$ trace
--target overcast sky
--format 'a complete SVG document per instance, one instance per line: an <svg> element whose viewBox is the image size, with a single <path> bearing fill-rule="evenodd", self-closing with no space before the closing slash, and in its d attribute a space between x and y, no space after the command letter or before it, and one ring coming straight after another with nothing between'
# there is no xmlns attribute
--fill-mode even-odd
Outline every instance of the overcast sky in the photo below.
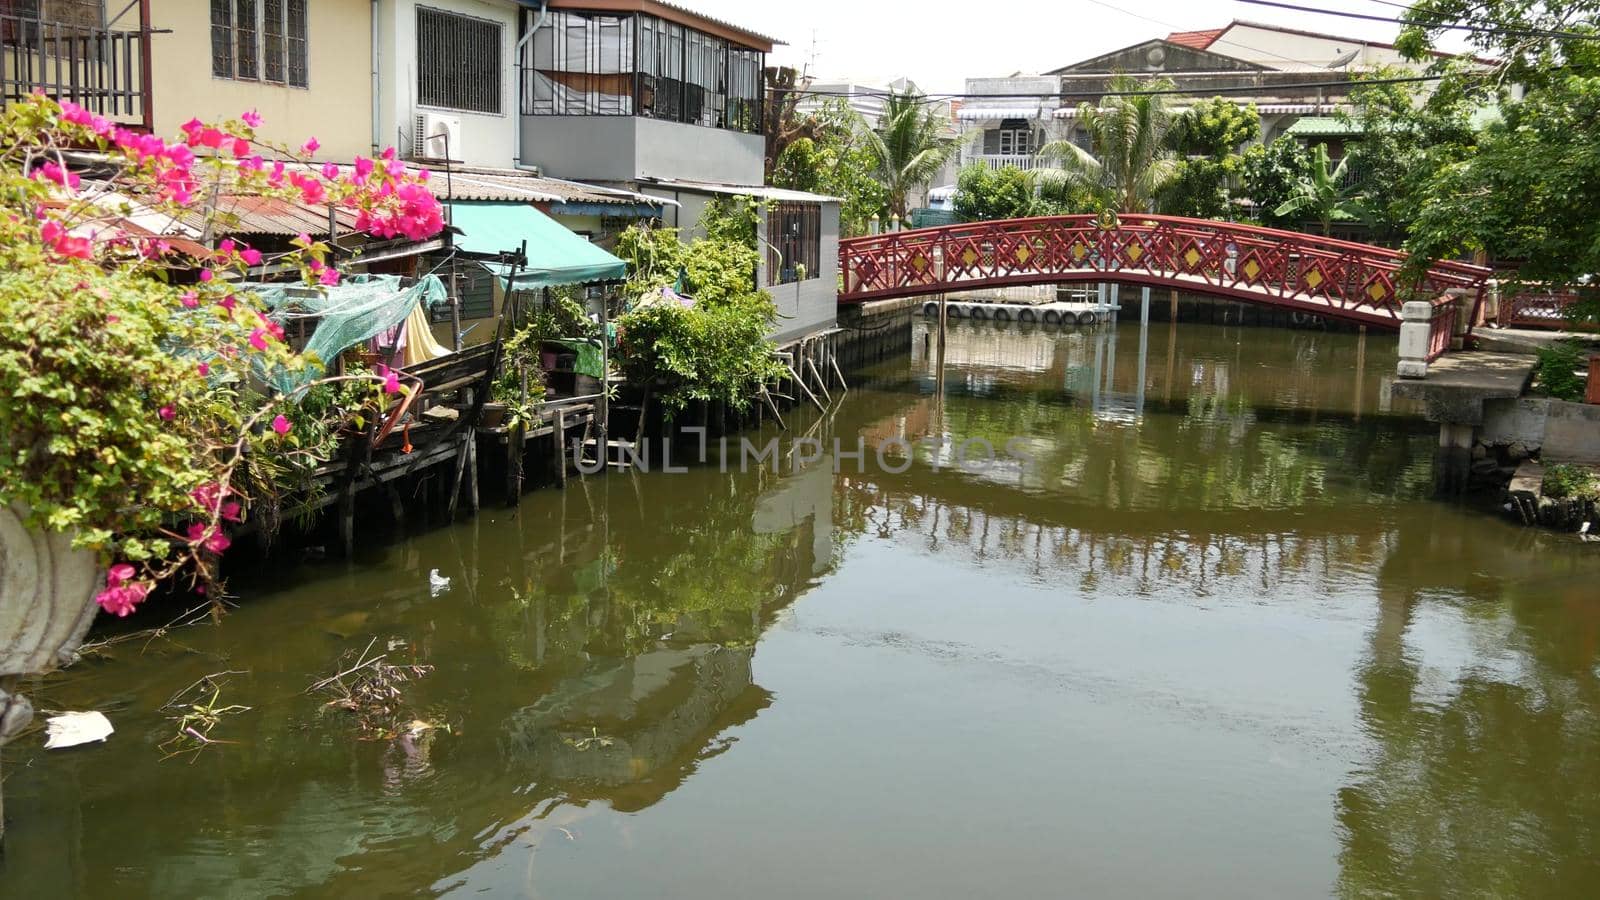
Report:
<svg viewBox="0 0 1600 900"><path fill-rule="evenodd" d="M966 77L1001 76L1019 72L1040 72L1178 30L1214 29L1238 18L1369 40L1393 41L1398 25L1322 16L1225 0L923 0L793 0L761 3L748 0L674 0L678 4L788 42L775 50L771 62L799 67L812 62L810 73L826 80L849 78L880 83L906 74L926 91L959 91ZM1300 4L1391 17L1400 13L1395 6L1370 0L1288 0Z"/></svg>

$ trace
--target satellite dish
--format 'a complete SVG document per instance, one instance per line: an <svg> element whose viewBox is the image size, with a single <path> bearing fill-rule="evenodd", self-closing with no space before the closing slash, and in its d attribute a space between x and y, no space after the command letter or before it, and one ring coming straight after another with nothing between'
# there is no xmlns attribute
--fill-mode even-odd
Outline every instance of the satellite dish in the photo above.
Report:
<svg viewBox="0 0 1600 900"><path fill-rule="evenodd" d="M1360 53L1360 47L1340 56L1326 66L1329 69L1336 69L1347 65L1356 59Z"/></svg>

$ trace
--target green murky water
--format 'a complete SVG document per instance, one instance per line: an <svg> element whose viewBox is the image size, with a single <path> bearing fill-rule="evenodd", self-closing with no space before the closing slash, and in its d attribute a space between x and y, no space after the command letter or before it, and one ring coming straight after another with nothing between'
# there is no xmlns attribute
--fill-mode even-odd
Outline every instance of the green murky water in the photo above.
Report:
<svg viewBox="0 0 1600 900"><path fill-rule="evenodd" d="M118 730L107 745L47 754L30 738L6 751L8 837L0 877L4 897L369 897L403 895L586 897L1349 896L1593 896L1600 888L1600 552L1573 539L1525 531L1473 510L1430 500L1433 436L1382 400L1395 359L1393 338L1159 324L1093 335L957 326L947 347L942 388L920 333L911 355L864 373L831 420L791 413L791 432L845 443L946 434L1025 450L1030 459L963 467L928 447L905 472L820 461L797 471L617 475L529 495L520 507L372 551L358 563L312 562L234 582L245 602L225 623L122 644L32 691L41 707L106 709ZM388 740L357 741L349 716L302 692L342 653L370 641L434 670L410 687L396 716L450 727ZM196 677L235 669L221 700L252 706L212 732L230 744L166 762L157 747L174 729L155 708ZM429 595L432 568L453 579L448 593Z"/></svg>

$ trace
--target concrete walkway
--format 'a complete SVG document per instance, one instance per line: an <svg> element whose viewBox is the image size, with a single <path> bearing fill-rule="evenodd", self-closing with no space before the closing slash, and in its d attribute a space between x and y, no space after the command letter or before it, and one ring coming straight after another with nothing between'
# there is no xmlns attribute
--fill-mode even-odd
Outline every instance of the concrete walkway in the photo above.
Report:
<svg viewBox="0 0 1600 900"><path fill-rule="evenodd" d="M1415 380L1399 379L1391 386L1394 398L1421 400L1425 405L1425 417L1431 422L1470 425L1478 425L1483 423L1483 404L1485 400L1515 398L1521 396L1531 377L1538 358L1526 354L1484 351L1468 351L1447 354L1430 363L1426 378Z"/></svg>

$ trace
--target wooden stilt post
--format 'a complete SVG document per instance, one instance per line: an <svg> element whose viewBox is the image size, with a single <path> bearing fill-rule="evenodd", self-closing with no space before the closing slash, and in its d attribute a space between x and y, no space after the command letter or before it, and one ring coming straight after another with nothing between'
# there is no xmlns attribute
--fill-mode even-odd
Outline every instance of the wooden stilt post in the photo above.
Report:
<svg viewBox="0 0 1600 900"><path fill-rule="evenodd" d="M461 492L465 469L468 459L468 437L464 437L462 444L456 455L456 463L449 496L446 515L447 520L453 521Z"/></svg>
<svg viewBox="0 0 1600 900"><path fill-rule="evenodd" d="M802 393L816 405L820 412L826 413L827 409L805 383L803 379L793 366L789 366L788 370L794 382Z"/></svg>
<svg viewBox="0 0 1600 900"><path fill-rule="evenodd" d="M828 404L831 407L833 400L826 386L826 381L822 376L811 356L808 355L805 361L806 365L816 382L823 395L827 398Z"/></svg>
<svg viewBox="0 0 1600 900"><path fill-rule="evenodd" d="M524 463L526 443L526 426L518 422L508 436L507 485L506 498L508 506L516 506L519 500L525 475L524 470Z"/></svg>
<svg viewBox="0 0 1600 900"><path fill-rule="evenodd" d="M552 435L557 469L561 485L565 486L567 479L567 462L564 445L566 429L565 410L558 407L555 412L555 418Z"/></svg>
<svg viewBox="0 0 1600 900"><path fill-rule="evenodd" d="M480 500L476 442L476 436L472 429L466 429L467 453L467 469L466 473L469 495L469 510L475 518L480 509Z"/></svg>

